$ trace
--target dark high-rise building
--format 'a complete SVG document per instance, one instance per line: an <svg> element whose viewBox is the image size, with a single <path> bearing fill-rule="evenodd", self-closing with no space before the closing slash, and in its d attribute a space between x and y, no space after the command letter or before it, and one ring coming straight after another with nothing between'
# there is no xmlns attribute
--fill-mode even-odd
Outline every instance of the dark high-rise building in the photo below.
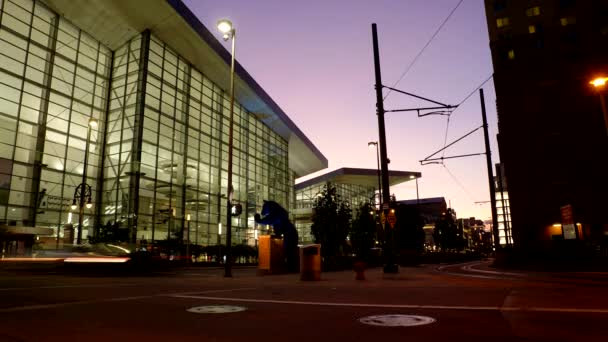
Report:
<svg viewBox="0 0 608 342"><path fill-rule="evenodd" d="M494 80L497 98L500 158L508 181L514 245L529 250L551 245L552 240L570 238L571 234L563 235L561 207L571 204L577 239L589 242L600 241L608 230L607 202L608 182L606 175L608 160L608 123L604 122L599 92L606 94L608 89L595 89L589 82L596 77L608 75L608 0L602 0L521 0L515 1L485 0L486 12L494 70Z"/></svg>

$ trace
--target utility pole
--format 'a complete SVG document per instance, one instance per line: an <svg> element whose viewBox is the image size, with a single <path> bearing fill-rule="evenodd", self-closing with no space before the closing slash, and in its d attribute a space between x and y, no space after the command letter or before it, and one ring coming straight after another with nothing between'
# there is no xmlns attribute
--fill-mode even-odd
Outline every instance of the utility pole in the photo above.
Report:
<svg viewBox="0 0 608 342"><path fill-rule="evenodd" d="M489 186L490 194L490 198L492 214L492 223L493 227L494 245L497 251L500 247L500 244L498 228L496 203L495 192L496 194L492 167L491 154L487 120L485 102L483 88L479 89L480 94L481 108L482 114L484 137L485 143L487 169Z"/></svg>
<svg viewBox="0 0 608 342"><path fill-rule="evenodd" d="M377 28L374 22L372 26L373 48L375 72L375 86L377 101L376 105L377 109L379 135L382 190L382 211L387 218L389 213L390 195L388 177L387 148L386 149L385 127L384 118L385 112L383 103L382 84L377 33ZM394 233L386 219L384 225L385 238L383 251L385 260L384 273L398 273L398 267L395 262L394 249Z"/></svg>

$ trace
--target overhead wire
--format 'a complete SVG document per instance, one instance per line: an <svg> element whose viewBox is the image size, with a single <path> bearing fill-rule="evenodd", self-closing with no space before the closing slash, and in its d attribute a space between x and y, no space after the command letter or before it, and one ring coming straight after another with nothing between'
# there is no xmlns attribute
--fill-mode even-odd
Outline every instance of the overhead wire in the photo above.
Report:
<svg viewBox="0 0 608 342"><path fill-rule="evenodd" d="M493 78L493 74L489 74L491 75L487 78L478 86L466 96L463 100L459 102L457 106L459 106L466 101L476 92L482 87L491 79Z"/></svg>
<svg viewBox="0 0 608 342"><path fill-rule="evenodd" d="M471 200L473 202L475 202L475 200L471 194L472 193L468 192L461 182L460 182L448 168L445 164L442 163L441 165L443 166L446 171L450 176L455 183L463 190Z"/></svg>
<svg viewBox="0 0 608 342"><path fill-rule="evenodd" d="M446 24L457 9L463 2L465 0L460 0L457 5L456 5L434 33L427 42L410 63L405 70L401 75L397 81L393 84L392 88L394 88L409 72L413 66L426 49L431 43L441 30L445 24ZM385 100L391 92L390 88L387 93L382 100Z"/></svg>
<svg viewBox="0 0 608 342"><path fill-rule="evenodd" d="M448 134L449 130L451 114L456 110L465 102L476 92L488 82L493 76L493 74L489 74L491 75L487 78L472 91L462 100L455 107L450 113L447 117L446 130L445 129L444 142L444 148L446 147ZM445 150L442 155L443 157L445 154Z"/></svg>

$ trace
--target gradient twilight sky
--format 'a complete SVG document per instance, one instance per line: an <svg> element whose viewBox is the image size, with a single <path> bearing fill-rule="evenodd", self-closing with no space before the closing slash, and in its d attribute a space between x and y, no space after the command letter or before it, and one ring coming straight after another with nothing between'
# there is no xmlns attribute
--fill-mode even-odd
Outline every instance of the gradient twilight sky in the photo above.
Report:
<svg viewBox="0 0 608 342"><path fill-rule="evenodd" d="M371 23L377 23L383 84L392 86L460 0L252 0L209 1L183 0L209 30L216 33L215 24L220 18L230 18L237 31L237 59L328 159L329 168L298 181L343 167L377 168L376 153L367 147L367 142L378 140L377 118L375 112L374 74ZM475 205L475 201L490 201L484 155L447 160L443 165L420 165L419 161L443 147L447 121L447 116L429 116L421 118L411 113L387 113L385 117L389 169L422 172L419 182L420 197L445 197L460 217L491 218L490 203ZM493 73L483 0L465 0L456 11L396 88L448 104L458 104ZM482 124L479 96L477 91L453 113L450 119L447 143L454 140ZM491 142L493 164L499 161L496 139L497 127L494 86L491 79L484 87ZM479 130L447 150L445 156L484 152L483 131ZM385 110L426 106L430 104L393 92L385 99ZM408 182L390 188L399 200L416 198L415 182Z"/></svg>

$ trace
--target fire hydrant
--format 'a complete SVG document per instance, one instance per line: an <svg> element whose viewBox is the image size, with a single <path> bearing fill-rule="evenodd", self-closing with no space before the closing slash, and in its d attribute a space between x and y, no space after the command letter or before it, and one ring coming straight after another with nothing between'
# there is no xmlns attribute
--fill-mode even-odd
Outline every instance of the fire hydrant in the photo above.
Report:
<svg viewBox="0 0 608 342"><path fill-rule="evenodd" d="M365 276L364 273L366 266L367 265L363 262L359 261L353 264L353 268L356 273L356 280L365 280Z"/></svg>

